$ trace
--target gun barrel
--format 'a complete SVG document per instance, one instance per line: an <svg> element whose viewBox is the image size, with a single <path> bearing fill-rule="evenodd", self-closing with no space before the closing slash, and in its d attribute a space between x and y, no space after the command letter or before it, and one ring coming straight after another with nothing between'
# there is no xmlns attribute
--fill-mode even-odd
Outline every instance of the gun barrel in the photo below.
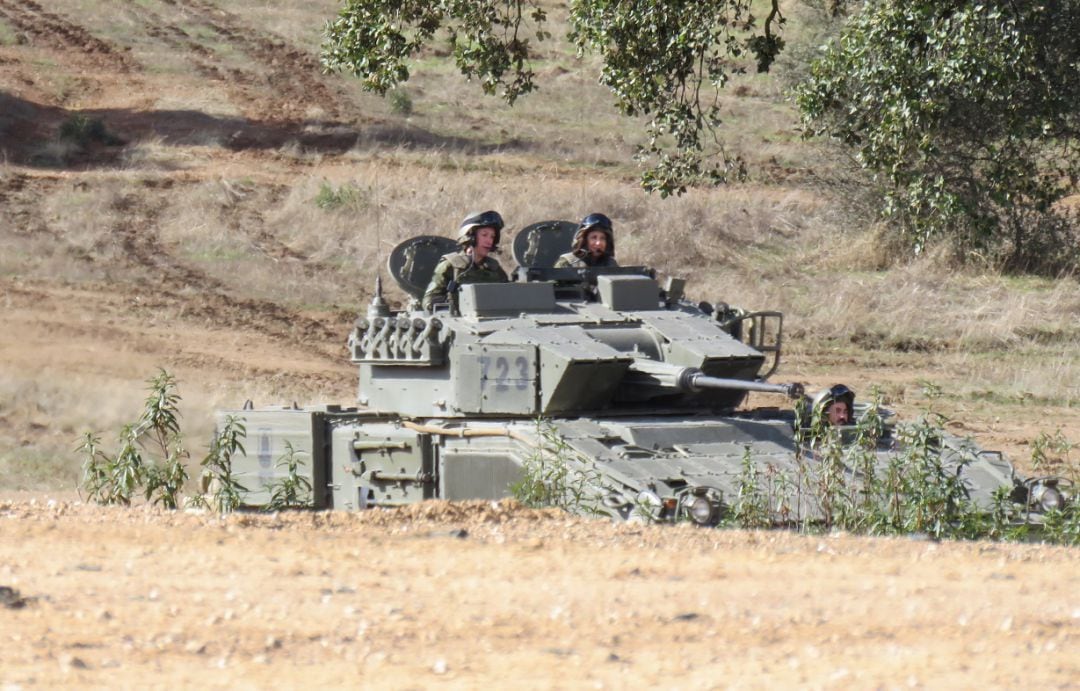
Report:
<svg viewBox="0 0 1080 691"><path fill-rule="evenodd" d="M777 393L783 394L795 400L804 395L804 386L799 383L768 383L760 381L707 376L697 367L685 367L648 359L640 358L632 362L628 379L631 383L665 389L673 389L686 392L696 392L708 389L720 389Z"/></svg>
<svg viewBox="0 0 1080 691"><path fill-rule="evenodd" d="M688 378L691 389L695 391L706 389L732 389L784 394L790 398L795 399L802 397L805 390L803 385L799 383L769 383L757 381L711 377L699 372L695 374L691 374Z"/></svg>

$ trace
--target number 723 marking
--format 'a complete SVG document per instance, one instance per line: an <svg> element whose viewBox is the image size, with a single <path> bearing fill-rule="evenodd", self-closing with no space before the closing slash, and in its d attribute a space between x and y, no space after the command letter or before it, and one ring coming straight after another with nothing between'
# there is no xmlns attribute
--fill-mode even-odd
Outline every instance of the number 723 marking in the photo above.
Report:
<svg viewBox="0 0 1080 691"><path fill-rule="evenodd" d="M481 369L481 381L482 387L486 387L489 381L494 381L496 391L508 391L512 386L519 390L527 389L530 381L529 363L527 357L519 356L513 359L513 367L515 371L516 377L510 377L511 363L510 358L504 356L490 357L481 355L478 359ZM494 369L494 376L489 376Z"/></svg>

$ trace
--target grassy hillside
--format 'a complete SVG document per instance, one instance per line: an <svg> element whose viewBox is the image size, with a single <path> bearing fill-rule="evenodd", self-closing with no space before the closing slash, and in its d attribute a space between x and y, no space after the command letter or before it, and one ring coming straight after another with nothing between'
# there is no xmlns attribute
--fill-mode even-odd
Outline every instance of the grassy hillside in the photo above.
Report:
<svg viewBox="0 0 1080 691"><path fill-rule="evenodd" d="M316 60L321 26L337 3L185 0L53 0L0 0L0 333L0 487L70 486L76 474L75 439L86 428L111 430L137 410L144 380L162 366L179 375L192 449L201 449L214 406L286 400L352 402L356 380L342 348L352 317L370 296L375 277L393 244L417 233L450 234L470 209L496 207L508 219L510 233L534 221L603 211L615 220L620 260L687 278L692 297L786 312L787 348L778 379L825 385L843 380L861 393L880 386L891 405L908 414L929 403L959 421L955 425L1024 462L1036 437L1059 429L1080 442L1080 288L1075 279L1026 279L956 270L934 256L899 263L880 245L878 229L853 223L848 204L857 192L821 183L836 163L818 143L800 141L784 91L785 72L737 79L724 99L729 113L722 133L729 147L748 159L750 181L665 200L640 192L632 159L641 124L618 116L596 78L596 65L554 40L537 65L543 88L511 109L462 80L435 51L419 59L413 81L386 100L362 93L352 79L321 74ZM792 75L799 63L791 56L780 65Z"/></svg>

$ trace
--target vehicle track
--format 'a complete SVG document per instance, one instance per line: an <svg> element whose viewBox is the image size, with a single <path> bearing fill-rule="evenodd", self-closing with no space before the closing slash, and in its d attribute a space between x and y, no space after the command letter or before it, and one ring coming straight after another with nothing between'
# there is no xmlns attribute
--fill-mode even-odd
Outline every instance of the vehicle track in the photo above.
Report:
<svg viewBox="0 0 1080 691"><path fill-rule="evenodd" d="M247 112L250 117L294 122L305 120L312 105L317 106L328 119L339 118L344 110L343 98L324 82L317 58L287 43L282 38L261 32L245 24L235 15L202 0L162 0L213 32L245 54L260 68L261 74L219 66L217 56L192 38L181 28L140 7L137 14L144 18L148 32L193 53L193 61L203 75L226 81L233 79L241 87L233 92L254 107Z"/></svg>
<svg viewBox="0 0 1080 691"><path fill-rule="evenodd" d="M125 73L137 67L136 63L120 49L108 42L93 35L83 27L58 14L48 11L33 0L0 0L0 16L15 29L26 34L41 44L67 52L81 53L84 57L82 61L91 66L99 66Z"/></svg>
<svg viewBox="0 0 1080 691"><path fill-rule="evenodd" d="M289 44L283 39L258 30L244 23L241 17L203 0L162 0L192 15L205 26L212 29L250 57L266 70L267 78L273 90L281 95L281 112L286 120L299 120L312 104L320 107L329 119L339 118L343 110L342 99L324 83L319 59Z"/></svg>
<svg viewBox="0 0 1080 691"><path fill-rule="evenodd" d="M226 189L233 202L233 212L225 217L224 221L232 232L245 235L250 239L252 247L272 260L299 261L305 276L314 277L325 271L325 265L314 260L285 243L267 229L262 210L279 202L288 192L288 187L280 185L270 185L267 195L255 195L252 190L229 185Z"/></svg>
<svg viewBox="0 0 1080 691"><path fill-rule="evenodd" d="M267 94L257 75L241 68L225 66L213 51L200 43L178 25L171 23L162 16L145 7L131 9L131 14L140 22L148 35L160 41L184 57L200 76L222 85L244 115L251 119L263 119L269 113L277 112L280 108L279 100L273 94Z"/></svg>
<svg viewBox="0 0 1080 691"><path fill-rule="evenodd" d="M155 206L149 206L142 199L130 194L118 198L118 209L124 212L113 231L119 238L129 263L148 269L155 278L154 291L164 291L161 296L167 302L184 304L184 314L201 318L219 324L267 331L284 340L318 348L328 359L339 360L339 334L329 325L306 317L270 301L234 297L229 294L226 286L206 273L181 262L160 243L155 229L166 200L155 200ZM191 301L190 292L192 288L198 289L199 301Z"/></svg>
<svg viewBox="0 0 1080 691"><path fill-rule="evenodd" d="M185 319L194 319L225 327L248 329L318 353L328 361L340 363L341 325L313 319L270 301L233 296L226 285L209 275L180 261L159 239L156 229L161 214L170 202L170 190L175 186L171 183L146 195L129 191L117 196L112 207L119 212L119 220L110 230L110 238L119 244L121 251L116 261L138 272L134 282L146 285L145 299L140 302L143 309L182 314ZM9 220L13 232L24 235L47 234L56 249L83 261L94 262L101 248L85 249L75 246L42 215L40 200L61 185L70 184L67 178L49 178L17 174L0 178L0 219Z"/></svg>

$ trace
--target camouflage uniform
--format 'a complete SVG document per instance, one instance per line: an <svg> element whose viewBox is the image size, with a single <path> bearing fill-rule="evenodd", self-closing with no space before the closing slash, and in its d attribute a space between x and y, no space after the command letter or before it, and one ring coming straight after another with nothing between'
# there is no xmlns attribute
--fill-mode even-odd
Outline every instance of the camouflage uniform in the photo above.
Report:
<svg viewBox="0 0 1080 691"><path fill-rule="evenodd" d="M572 240L571 251L560 256L554 264L554 268L565 268L614 267L619 266L614 258L615 246L612 224L609 218L602 214L590 214L580 224ZM593 259L586 246L588 233L593 230L600 230L604 232L607 240L607 244L604 255L597 259Z"/></svg>
<svg viewBox="0 0 1080 691"><path fill-rule="evenodd" d="M422 299L423 308L430 310L436 300L447 297L451 282L458 286L471 283L485 283L508 282L510 278L492 255L486 256L479 264L475 264L471 254L461 251L443 256L436 267Z"/></svg>
<svg viewBox="0 0 1080 691"><path fill-rule="evenodd" d="M606 254L596 261L593 261L591 255L586 252L580 257L577 251L572 251L559 256L554 265L554 268L562 268L566 267L575 268L602 267L614 267L618 265L614 257Z"/></svg>

